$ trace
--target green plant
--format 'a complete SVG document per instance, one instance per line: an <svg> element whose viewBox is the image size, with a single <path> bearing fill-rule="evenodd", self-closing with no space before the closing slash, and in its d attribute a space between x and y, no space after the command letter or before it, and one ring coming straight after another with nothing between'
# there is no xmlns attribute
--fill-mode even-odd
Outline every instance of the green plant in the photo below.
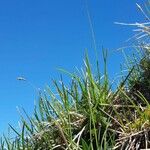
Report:
<svg viewBox="0 0 150 150"><path fill-rule="evenodd" d="M117 149L126 150L146 148L150 148L150 93L149 95L150 87L150 47L148 43L144 43L145 39L144 38L140 45L134 46L139 53L131 57L125 56L126 60L126 64L128 71L127 75L122 75L121 81L115 89L111 89L112 84L109 80L107 68L107 51L103 50L104 66L103 76L101 76L97 60L95 70L93 71L87 55L85 55L84 68L76 73L70 73L62 69L59 69L70 77L70 85L68 86L64 83L62 77L60 81L58 82L54 80L53 82L55 89L55 95L48 85L44 91L39 93L39 99L38 104L34 109L34 114L31 118L23 108L23 115L21 112L21 124L22 126L21 131L16 130L11 124L10 127L14 134L14 138L4 136L0 143L0 149L3 150L7 149L10 150L64 150L62 149L71 150L102 150ZM149 37L150 28L148 23L137 23L128 25L138 26L140 34L136 35L136 40L140 39L145 36ZM148 16L139 5L137 5L147 19L149 19ZM23 77L18 79L24 79Z"/></svg>

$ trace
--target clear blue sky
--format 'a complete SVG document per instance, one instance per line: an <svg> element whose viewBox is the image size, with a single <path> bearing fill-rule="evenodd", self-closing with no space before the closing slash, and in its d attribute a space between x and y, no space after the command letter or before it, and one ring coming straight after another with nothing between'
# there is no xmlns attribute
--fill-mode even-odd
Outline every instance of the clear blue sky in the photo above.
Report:
<svg viewBox="0 0 150 150"><path fill-rule="evenodd" d="M6 131L9 123L15 126L18 124L19 116L15 106L24 107L30 115L33 109L34 100L37 100L37 95L35 90L31 85L16 80L17 76L24 76L38 88L44 89L47 84L51 85L51 78L58 79L60 73L56 70L58 67L63 68L71 72L75 70L75 67L81 68L83 60L85 49L87 49L92 63L95 59L95 53L93 49L93 44L85 4L85 0L4 0L0 2L0 134ZM116 49L124 45L124 41L132 35L131 28L119 26L114 24L115 21L126 22L132 23L130 22L140 21L142 17L135 4L137 2L141 2L137 0L88 0L89 9L91 16L95 33L98 54L101 55L101 46L108 48L110 53ZM110 56L109 67L109 71L112 76L119 71L119 65L122 60L122 55L118 52L111 54ZM101 56L100 61L101 63Z"/></svg>

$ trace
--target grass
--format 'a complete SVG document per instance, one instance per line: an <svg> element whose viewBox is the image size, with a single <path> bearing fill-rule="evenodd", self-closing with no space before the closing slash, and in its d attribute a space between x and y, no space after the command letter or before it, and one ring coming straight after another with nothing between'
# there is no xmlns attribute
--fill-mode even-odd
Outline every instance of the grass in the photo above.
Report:
<svg viewBox="0 0 150 150"><path fill-rule="evenodd" d="M0 141L0 149L3 150L67 150L100 150L119 149L123 150L138 149L145 149L150 148L150 93L149 95L150 87L150 47L148 42L150 28L148 23L137 23L132 25L137 26L140 33L135 36L136 40L142 40L142 44L135 46L138 52L139 57L134 55L132 58L126 57L127 62L126 66L129 74L123 75L118 86L114 89L111 88L112 84L109 80L107 68L107 51L103 51L104 65L103 75L101 75L98 64L94 72L92 69L87 54L85 55L84 68L76 73L71 73L64 70L61 70L70 77L70 82L69 87L64 83L62 77L60 81L53 81L54 86L56 91L55 95L48 86L44 91L39 93L39 98L38 105L35 106L34 113L32 117L29 116L23 108L23 115L21 115L21 131L16 130L12 125L9 125L13 133L13 137L9 137L3 136ZM148 17L140 6L138 5L139 8L148 20ZM121 23L123 25L127 25L122 23Z"/></svg>

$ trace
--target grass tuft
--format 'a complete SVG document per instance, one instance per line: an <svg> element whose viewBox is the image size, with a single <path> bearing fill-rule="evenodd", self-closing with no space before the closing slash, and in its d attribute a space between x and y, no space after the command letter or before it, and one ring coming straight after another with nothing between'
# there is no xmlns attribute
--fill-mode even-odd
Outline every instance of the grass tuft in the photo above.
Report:
<svg viewBox="0 0 150 150"><path fill-rule="evenodd" d="M130 24L118 23L122 25L131 25L137 27L135 31L140 32L133 37L138 44L135 47L138 54L133 54L132 58L125 55L126 63L126 67L128 71L127 75L122 75L121 80L117 87L112 89L112 84L109 80L107 66L107 51L103 49L103 57L104 65L103 76L100 71L97 59L96 62L96 68L93 72L87 53L85 56L83 69L82 69L76 73L71 73L64 70L60 69L63 73L67 74L70 78L70 84L66 85L61 77L60 81L53 80L53 85L55 88L55 92L52 91L48 85L44 91L40 91L38 105L35 106L34 113L32 117L29 116L23 108L22 110L23 114L20 113L21 119L21 130L19 131L15 129L12 125L9 125L14 137L9 137L3 136L0 141L0 150L76 150L100 150L119 149L123 150L140 149L146 149L150 148L150 72L150 46L148 40L150 36L150 29L149 22L141 23ZM149 20L148 16L140 5L136 4L145 17ZM21 77L18 77L18 80L27 80Z"/></svg>

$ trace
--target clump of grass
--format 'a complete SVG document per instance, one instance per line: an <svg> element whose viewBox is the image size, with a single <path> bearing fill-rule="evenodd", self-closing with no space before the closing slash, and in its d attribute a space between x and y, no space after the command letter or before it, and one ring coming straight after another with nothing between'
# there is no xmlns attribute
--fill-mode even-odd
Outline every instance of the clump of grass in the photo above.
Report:
<svg viewBox="0 0 150 150"><path fill-rule="evenodd" d="M150 93L149 95L150 87L150 73L149 75L150 69L150 58L149 33L150 29L149 24L149 23L150 22L142 23L128 24L120 23L123 25L129 25L137 27L139 29L133 30L138 32L140 33L135 34L134 39L136 43L136 48L139 53L140 57L140 60L134 59L138 57L133 57L127 61L128 63L127 65L130 71L134 66L134 68L127 82L126 87L127 90L121 90L120 101L119 99L120 104L123 103L127 104L128 108L123 113L123 109L119 114L125 118L124 124L124 128L121 129L122 131L119 135L118 139L116 140L116 144L115 148L124 149L137 149L146 148L144 149L150 148L150 120L149 116L150 100ZM149 20L148 16L145 12L142 8L142 7L137 4L138 7L149 22ZM134 106L134 108L129 108L130 105Z"/></svg>
<svg viewBox="0 0 150 150"><path fill-rule="evenodd" d="M84 67L79 73L71 73L61 70L70 76L70 85L68 86L64 83L62 78L58 82L54 80L53 83L56 91L55 95L48 86L44 91L39 93L39 99L38 104L34 109L34 113L32 117L28 116L28 115L23 108L23 115L21 115L21 131L17 131L11 124L10 127L16 136L12 138L4 136L1 140L0 147L1 150L62 150L64 149L69 150L102 150L117 149L126 150L146 148L150 148L150 97L149 93L150 87L150 47L148 43L143 43L137 46L142 52L139 58L136 56L132 59L128 59L128 74L123 77L116 89L111 89L112 86L108 76L107 65L107 51L103 51L104 67L103 76L100 75L99 66L93 71L87 55L85 56ZM149 32L150 28L147 23L136 23L135 26L140 27L139 31L140 33L135 35L136 41L146 36L149 37ZM147 19L147 16L139 5L138 6Z"/></svg>
<svg viewBox="0 0 150 150"><path fill-rule="evenodd" d="M26 121L22 116L22 130L20 134L15 128L10 125L11 129L16 133L17 137L12 141L6 138L4 139L7 145L7 148L14 149L78 149L100 149L112 147L114 136L115 135L114 131L108 130L111 123L111 117L107 116L107 111L108 113L110 107L106 106L111 104L112 94L109 84L108 77L106 73L102 80L99 76L95 77L92 73L89 61L86 54L84 65L85 63L85 67L82 71L80 76L73 74L68 73L72 78L70 87L66 87L62 79L60 82L53 81L54 85L57 91L57 95L53 94L49 87L46 88L46 92L40 93L39 98L39 106L35 107L34 116L32 118L27 115L25 111L24 112L27 116L28 120ZM106 64L106 59L104 56L104 61ZM95 73L99 75L99 72ZM96 70L99 71L99 69Z"/></svg>

